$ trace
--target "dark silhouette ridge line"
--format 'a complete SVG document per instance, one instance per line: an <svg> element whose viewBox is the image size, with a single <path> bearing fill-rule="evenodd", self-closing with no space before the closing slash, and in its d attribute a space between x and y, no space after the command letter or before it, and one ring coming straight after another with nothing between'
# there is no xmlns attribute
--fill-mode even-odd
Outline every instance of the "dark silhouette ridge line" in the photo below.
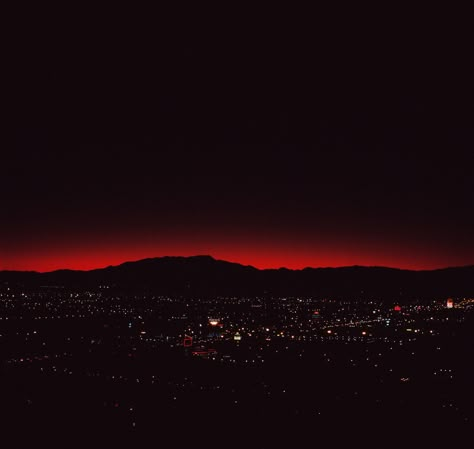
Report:
<svg viewBox="0 0 474 449"><path fill-rule="evenodd" d="M221 263L248 268L262 272L277 271L300 272L311 270L336 270L359 269L364 270L368 269L375 270L390 270L402 272L422 273L435 272L450 270L465 269L474 267L474 265L452 266L430 269L419 269L419 270L377 265L360 265L334 266L315 267L309 266L302 268L296 269L284 267L266 268L258 268L248 264L244 264L237 262L233 262L221 259L217 259L210 255L196 255L192 256L167 256L153 257L123 262L117 265L110 265L103 267L99 267L88 270L83 270L64 268L48 271L24 270L0 270L0 273L25 273L37 274L70 273L88 273L128 266L139 263L150 263L162 260L177 261L181 261L186 260L190 261L197 260L206 260L211 262Z"/></svg>
<svg viewBox="0 0 474 449"><path fill-rule="evenodd" d="M168 257L150 258L88 271L60 270L45 273L31 272L0 272L0 287L39 288L50 286L65 288L111 288L117 291L139 291L145 293L197 297L249 295L298 296L362 298L382 298L399 302L404 299L455 297L474 297L474 266L457 267L434 270L416 271L393 268L356 266L332 268L309 268L294 270L284 268L276 269L258 269L252 266L219 260L210 256Z"/></svg>

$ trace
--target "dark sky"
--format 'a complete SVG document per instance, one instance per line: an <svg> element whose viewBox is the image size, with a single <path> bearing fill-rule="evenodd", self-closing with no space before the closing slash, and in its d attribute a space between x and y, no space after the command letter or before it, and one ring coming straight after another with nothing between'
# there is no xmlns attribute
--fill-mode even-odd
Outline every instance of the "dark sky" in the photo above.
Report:
<svg viewBox="0 0 474 449"><path fill-rule="evenodd" d="M0 223L0 269L92 268L152 256L205 254L261 267L380 265L421 269L474 263L473 96L469 57L462 44L473 37L461 26L421 28L408 35L401 29L383 32L384 22L374 32L359 27L336 29L280 22L272 27L256 26L258 32L250 35L246 26L228 28L225 22L218 29L152 26L139 21L105 25L99 21L91 32L86 26L68 30L68 22L57 28L19 34L14 49L13 105L11 110L13 139L1 158L2 219Z"/></svg>

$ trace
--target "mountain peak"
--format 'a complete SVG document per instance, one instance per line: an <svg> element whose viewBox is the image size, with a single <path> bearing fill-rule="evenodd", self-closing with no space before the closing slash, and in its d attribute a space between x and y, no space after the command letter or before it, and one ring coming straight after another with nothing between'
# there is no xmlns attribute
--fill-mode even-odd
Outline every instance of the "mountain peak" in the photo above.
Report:
<svg viewBox="0 0 474 449"><path fill-rule="evenodd" d="M0 284L17 285L21 287L60 286L71 288L96 288L101 285L108 285L120 290L144 291L170 295L183 295L195 297L207 296L244 295L298 296L364 298L381 298L390 299L454 296L467 296L474 295L474 266L427 271L414 271L380 267L307 268L301 270L277 269L260 270L254 267L216 259L209 255L197 255L192 257L174 256L160 257L128 262L115 266L87 271L59 270L47 273L25 272L0 272Z"/></svg>

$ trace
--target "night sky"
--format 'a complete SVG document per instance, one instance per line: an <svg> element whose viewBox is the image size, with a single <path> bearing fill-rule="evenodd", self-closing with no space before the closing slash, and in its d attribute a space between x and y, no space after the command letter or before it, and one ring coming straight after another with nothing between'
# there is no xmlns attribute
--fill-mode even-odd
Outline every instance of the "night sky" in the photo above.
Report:
<svg viewBox="0 0 474 449"><path fill-rule="evenodd" d="M67 33L67 22L60 31L21 35L12 88L15 98L11 111L13 140L2 154L1 174L0 269L48 271L59 268L89 269L154 256L209 254L217 258L263 267L374 265L419 269L474 264L473 95L470 59L459 44L469 38L461 27L446 40L441 27L409 35L324 31L305 26L288 29L281 24L250 37L245 28L195 31L123 24L92 35L87 28Z"/></svg>

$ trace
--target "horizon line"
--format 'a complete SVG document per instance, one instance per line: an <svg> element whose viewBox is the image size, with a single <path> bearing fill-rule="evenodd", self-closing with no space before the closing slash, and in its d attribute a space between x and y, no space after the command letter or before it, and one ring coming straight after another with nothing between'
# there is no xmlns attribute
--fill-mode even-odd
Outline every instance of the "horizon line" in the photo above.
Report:
<svg viewBox="0 0 474 449"><path fill-rule="evenodd" d="M67 271L86 272L121 266L127 263L133 263L148 260L168 258L176 258L187 259L201 257L207 257L217 261L225 262L253 268L260 271L269 270L278 270L283 269L291 271L301 271L307 269L327 269L350 268L356 267L369 268L383 268L404 271L413 271L417 272L428 271L434 271L457 268L469 267L474 266L473 264L437 267L439 268L421 269L405 268L383 265L362 265L358 264L334 266L307 266L300 268L289 268L284 266L276 267L259 268L251 264L216 258L210 254L197 254L189 256L171 255L147 257L130 260L125 260L117 264L103 266L87 269L59 268L45 271L33 270L1 269L0 272L19 272L44 274L57 272L58 271Z"/></svg>

